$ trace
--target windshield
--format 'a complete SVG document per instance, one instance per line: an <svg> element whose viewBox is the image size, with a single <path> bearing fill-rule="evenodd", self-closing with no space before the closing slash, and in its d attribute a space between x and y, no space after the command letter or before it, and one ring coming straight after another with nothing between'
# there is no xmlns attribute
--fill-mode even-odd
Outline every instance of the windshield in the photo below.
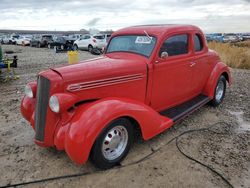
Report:
<svg viewBox="0 0 250 188"><path fill-rule="evenodd" d="M125 36L117 36L112 38L109 44L107 49L107 53L116 52L128 52L135 53L148 57L150 57L156 43L156 38L154 37L150 37L143 35L129 35Z"/></svg>

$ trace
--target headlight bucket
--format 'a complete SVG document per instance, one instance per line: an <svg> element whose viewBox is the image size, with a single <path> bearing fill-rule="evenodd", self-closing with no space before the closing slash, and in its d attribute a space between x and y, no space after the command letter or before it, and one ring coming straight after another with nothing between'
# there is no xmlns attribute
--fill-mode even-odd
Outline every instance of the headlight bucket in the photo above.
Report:
<svg viewBox="0 0 250 188"><path fill-rule="evenodd" d="M76 96L75 96L71 94L58 93L56 94L55 94L50 97L49 104L51 110L56 113L62 112L66 111L71 107L78 101Z"/></svg>
<svg viewBox="0 0 250 188"><path fill-rule="evenodd" d="M25 86L24 91L25 95L30 98L35 98L36 97L37 83L36 82L33 82L29 83Z"/></svg>
<svg viewBox="0 0 250 188"><path fill-rule="evenodd" d="M59 113L60 109L60 105L58 99L55 95L54 95L50 97L49 102L49 106L52 111L56 113Z"/></svg>

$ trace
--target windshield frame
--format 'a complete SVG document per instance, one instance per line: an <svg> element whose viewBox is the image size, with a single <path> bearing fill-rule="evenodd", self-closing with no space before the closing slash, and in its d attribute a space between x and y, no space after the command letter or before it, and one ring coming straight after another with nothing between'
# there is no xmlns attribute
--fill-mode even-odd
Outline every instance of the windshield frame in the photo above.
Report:
<svg viewBox="0 0 250 188"><path fill-rule="evenodd" d="M150 37L154 37L155 39L155 44L151 52L148 56L143 54L131 51L117 51L107 52L108 49L110 44L113 39L113 38L117 37L126 36L144 36L148 37L147 36L144 32L143 34L141 33L135 33L131 34L125 34L112 36L109 40L108 45L107 45L105 50L105 54L119 53L121 52L126 53L130 53L139 55L147 58L148 58L149 60L152 55L157 45L158 39L156 35L150 34L149 35Z"/></svg>

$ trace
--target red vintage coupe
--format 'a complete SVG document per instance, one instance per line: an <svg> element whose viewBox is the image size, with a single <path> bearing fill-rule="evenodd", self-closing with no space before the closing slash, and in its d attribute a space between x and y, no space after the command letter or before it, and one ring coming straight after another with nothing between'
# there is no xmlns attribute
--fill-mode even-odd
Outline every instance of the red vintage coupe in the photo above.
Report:
<svg viewBox="0 0 250 188"><path fill-rule="evenodd" d="M37 81L28 83L25 89L25 95L22 101L21 108L22 115L28 120L35 131L35 143L40 146L47 147L55 146L59 150L64 150L73 161L79 164L85 163L90 158L97 167L104 169L110 168L118 164L127 154L133 141L135 129L139 129L143 138L147 140L169 128L175 123L203 105L209 103L215 106L219 105L224 98L227 82L231 85L231 78L229 69L221 60L216 52L208 49L204 35L199 28L189 25L145 25L125 28L113 33L102 57L81 62L77 64L54 68L39 73Z"/></svg>

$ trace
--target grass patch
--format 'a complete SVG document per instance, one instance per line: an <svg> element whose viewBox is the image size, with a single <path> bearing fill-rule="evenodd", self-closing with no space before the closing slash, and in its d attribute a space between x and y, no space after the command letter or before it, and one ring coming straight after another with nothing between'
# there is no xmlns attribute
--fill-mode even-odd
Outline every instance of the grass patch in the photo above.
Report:
<svg viewBox="0 0 250 188"><path fill-rule="evenodd" d="M241 42L233 44L227 43L209 42L208 44L209 48L214 50L219 53L219 55L224 63L233 68L250 69L250 41L243 41L245 42Z"/></svg>

